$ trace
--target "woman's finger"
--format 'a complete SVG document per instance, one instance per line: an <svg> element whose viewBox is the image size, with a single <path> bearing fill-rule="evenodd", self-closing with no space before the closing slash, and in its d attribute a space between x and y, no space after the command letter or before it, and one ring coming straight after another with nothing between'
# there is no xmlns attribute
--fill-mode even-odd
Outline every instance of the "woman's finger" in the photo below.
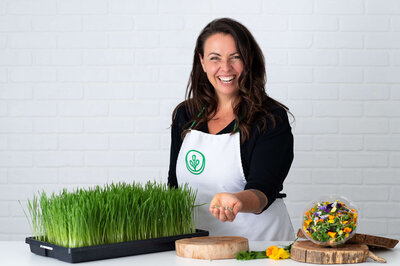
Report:
<svg viewBox="0 0 400 266"><path fill-rule="evenodd" d="M227 218L225 214L225 210L224 212L225 209L222 207L220 207L219 210L219 215L218 219L223 222L224 222L228 219Z"/></svg>
<svg viewBox="0 0 400 266"><path fill-rule="evenodd" d="M235 218L235 216L233 212L229 210L225 210L225 214L227 218L227 221L232 222Z"/></svg>
<svg viewBox="0 0 400 266"><path fill-rule="evenodd" d="M214 217L218 219L219 215L219 211L218 208L213 208L212 210L211 208L211 213Z"/></svg>

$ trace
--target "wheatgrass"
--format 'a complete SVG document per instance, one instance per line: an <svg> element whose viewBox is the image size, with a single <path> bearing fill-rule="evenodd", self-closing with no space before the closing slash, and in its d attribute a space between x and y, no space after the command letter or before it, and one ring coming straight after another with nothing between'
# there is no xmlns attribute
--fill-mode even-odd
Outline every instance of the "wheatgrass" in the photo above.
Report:
<svg viewBox="0 0 400 266"><path fill-rule="evenodd" d="M35 239L70 248L155 238L194 233L195 229L194 219L195 215L194 211L196 207L195 202L197 192L192 189L186 184L177 188L169 188L167 184L161 184L154 182L148 182L144 186L138 183L127 184L127 183L108 184L102 187L98 186L87 189L77 189L69 193L65 188L57 195L53 193L49 197L43 190L38 196L34 195L33 200L28 200L28 219Z"/></svg>

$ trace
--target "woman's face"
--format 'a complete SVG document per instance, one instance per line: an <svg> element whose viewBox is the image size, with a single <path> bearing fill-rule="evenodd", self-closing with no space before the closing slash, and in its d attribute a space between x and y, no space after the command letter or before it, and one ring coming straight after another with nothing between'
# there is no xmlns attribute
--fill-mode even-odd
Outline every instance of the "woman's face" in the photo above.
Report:
<svg viewBox="0 0 400 266"><path fill-rule="evenodd" d="M203 58L199 55L202 66L207 75L208 79L213 86L219 98L222 97L235 97L237 94L239 89L238 85L238 81L244 67L243 62L238 51L234 40L232 36L228 34L216 33L207 38L204 44L204 56Z"/></svg>

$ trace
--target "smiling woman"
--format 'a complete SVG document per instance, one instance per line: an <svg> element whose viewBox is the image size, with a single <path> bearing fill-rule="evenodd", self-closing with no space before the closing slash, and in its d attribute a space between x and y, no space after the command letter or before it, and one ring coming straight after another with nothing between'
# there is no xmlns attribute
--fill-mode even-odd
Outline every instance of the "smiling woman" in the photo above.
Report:
<svg viewBox="0 0 400 266"><path fill-rule="evenodd" d="M293 161L293 138L287 115L288 108L268 96L265 91L265 67L264 58L260 48L247 28L238 22L228 18L215 19L203 29L196 42L193 60L193 64L186 95L186 100L177 106L173 114L170 168L168 180L170 186L175 187L186 182L198 191L198 199L200 203L210 203L200 207L198 227L210 231L211 235L231 235L241 236L254 240L294 240L294 232L283 199L285 195L280 193L283 188L283 182Z"/></svg>

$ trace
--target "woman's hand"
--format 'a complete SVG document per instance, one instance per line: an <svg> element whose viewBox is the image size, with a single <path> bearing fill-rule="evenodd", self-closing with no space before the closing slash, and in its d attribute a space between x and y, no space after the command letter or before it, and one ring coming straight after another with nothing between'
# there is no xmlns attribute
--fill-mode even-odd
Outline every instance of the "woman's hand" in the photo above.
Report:
<svg viewBox="0 0 400 266"><path fill-rule="evenodd" d="M243 202L234 194L230 193L219 193L215 194L210 204L210 208L209 209L211 214L212 214L218 219L222 222L226 222L227 221L232 222L235 218L237 214L237 213L241 211L243 206Z"/></svg>
<svg viewBox="0 0 400 266"><path fill-rule="evenodd" d="M210 204L209 212L218 219L223 222L227 221L232 222L235 218L238 212L249 212L257 214L262 212L265 206L268 204L268 200L264 193L258 190L253 189L246 190L234 193L219 193L215 194Z"/></svg>

